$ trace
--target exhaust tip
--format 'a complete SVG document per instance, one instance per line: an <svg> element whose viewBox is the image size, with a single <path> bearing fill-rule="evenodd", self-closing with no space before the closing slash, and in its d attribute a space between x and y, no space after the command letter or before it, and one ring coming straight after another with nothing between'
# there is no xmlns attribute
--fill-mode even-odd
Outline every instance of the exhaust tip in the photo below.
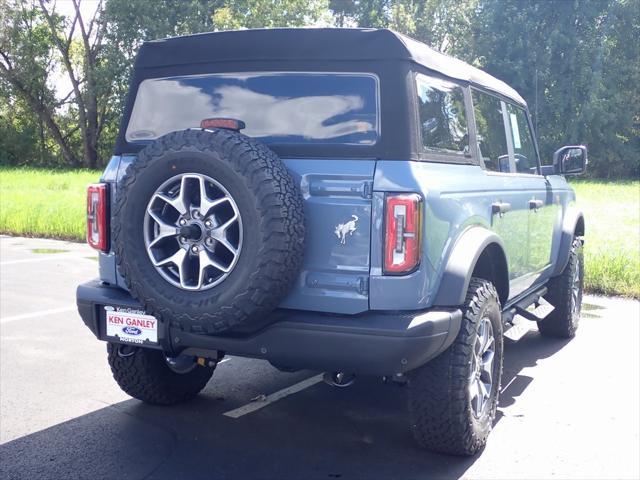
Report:
<svg viewBox="0 0 640 480"><path fill-rule="evenodd" d="M343 388L349 387L354 383L355 379L355 374L351 374L343 372L327 372L323 374L323 381L328 384L334 387Z"/></svg>

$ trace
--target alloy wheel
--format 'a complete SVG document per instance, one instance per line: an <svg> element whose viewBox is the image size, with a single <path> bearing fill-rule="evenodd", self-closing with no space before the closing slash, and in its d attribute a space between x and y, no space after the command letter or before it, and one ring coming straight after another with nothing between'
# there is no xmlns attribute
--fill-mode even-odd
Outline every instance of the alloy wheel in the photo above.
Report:
<svg viewBox="0 0 640 480"><path fill-rule="evenodd" d="M480 418L487 412L493 385L493 364L495 353L495 339L491 321L486 315L480 322L473 348L473 352L468 386L469 390L471 406L473 413L476 418Z"/></svg>
<svg viewBox="0 0 640 480"><path fill-rule="evenodd" d="M147 253L157 272L172 285L185 290L200 291L209 289L219 284L227 278L237 263L242 246L242 219L236 202L226 189L218 182L209 176L193 173L187 173L174 176L162 184L152 196L147 206L144 221L144 240Z"/></svg>

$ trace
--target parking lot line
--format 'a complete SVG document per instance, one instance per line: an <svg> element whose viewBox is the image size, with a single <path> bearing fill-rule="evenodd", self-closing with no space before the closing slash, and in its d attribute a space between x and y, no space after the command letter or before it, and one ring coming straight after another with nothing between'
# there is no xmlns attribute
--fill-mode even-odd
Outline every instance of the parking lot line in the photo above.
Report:
<svg viewBox="0 0 640 480"><path fill-rule="evenodd" d="M83 259L81 258L90 259L86 257L92 253L90 252L85 255L75 253L59 254L54 254L44 255L40 257L36 258L23 259L17 260L11 260L0 262L0 267L8 266L12 265L32 263L38 263L43 261L58 260L66 260Z"/></svg>
<svg viewBox="0 0 640 480"><path fill-rule="evenodd" d="M508 383L508 384L503 387L500 392L502 394L506 391L509 386L518 378L516 374Z"/></svg>
<svg viewBox="0 0 640 480"><path fill-rule="evenodd" d="M264 397L264 398L252 402L236 409L224 413L225 416L232 418L238 418L244 415L254 412L267 406L272 403L310 387L322 381L323 375L319 374L314 376Z"/></svg>
<svg viewBox="0 0 640 480"><path fill-rule="evenodd" d="M49 315L53 314L69 312L78 310L76 304L63 307L22 314L4 317L0 317L0 324L4 324L12 321L21 320Z"/></svg>

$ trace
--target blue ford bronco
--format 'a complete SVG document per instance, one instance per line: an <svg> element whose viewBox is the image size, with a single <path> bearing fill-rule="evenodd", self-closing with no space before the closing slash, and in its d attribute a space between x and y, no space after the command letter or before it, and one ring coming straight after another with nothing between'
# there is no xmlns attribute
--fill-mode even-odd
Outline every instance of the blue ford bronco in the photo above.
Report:
<svg viewBox="0 0 640 480"><path fill-rule="evenodd" d="M471 456L484 446L496 414L501 379L504 337L516 336L523 321L536 321L542 336L570 338L575 334L580 315L584 273L582 248L585 223L565 176L584 172L588 160L585 146L564 146L548 161L540 158L526 102L514 89L488 74L388 29L274 29L199 34L144 43L138 54L114 154L98 184L89 185L87 203L88 243L99 251L99 279L77 287L77 305L83 321L108 348L108 360L117 383L126 393L147 403L169 405L188 400L202 391L225 354L264 359L283 371L306 369L326 372L327 381L337 386L349 385L355 374L382 376L407 386L410 428L421 446L437 451Z"/></svg>

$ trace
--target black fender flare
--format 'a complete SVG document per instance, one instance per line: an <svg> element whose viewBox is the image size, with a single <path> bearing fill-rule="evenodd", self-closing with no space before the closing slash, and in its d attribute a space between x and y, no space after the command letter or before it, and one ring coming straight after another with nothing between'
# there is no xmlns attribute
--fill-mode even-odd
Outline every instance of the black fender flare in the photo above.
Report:
<svg viewBox="0 0 640 480"><path fill-rule="evenodd" d="M497 234L482 226L473 226L463 232L455 243L443 269L439 288L434 300L434 305L441 306L458 306L464 303L467 291L472 275L480 257L487 247L495 244L503 257L505 268L507 264L504 243ZM508 297L508 272L507 272L506 289L500 297L505 301Z"/></svg>
<svg viewBox="0 0 640 480"><path fill-rule="evenodd" d="M573 206L569 206L566 211L563 218L560 244L552 276L560 275L565 268L569 259L570 250L573 242L574 236L584 236L585 230L584 216L582 211Z"/></svg>

